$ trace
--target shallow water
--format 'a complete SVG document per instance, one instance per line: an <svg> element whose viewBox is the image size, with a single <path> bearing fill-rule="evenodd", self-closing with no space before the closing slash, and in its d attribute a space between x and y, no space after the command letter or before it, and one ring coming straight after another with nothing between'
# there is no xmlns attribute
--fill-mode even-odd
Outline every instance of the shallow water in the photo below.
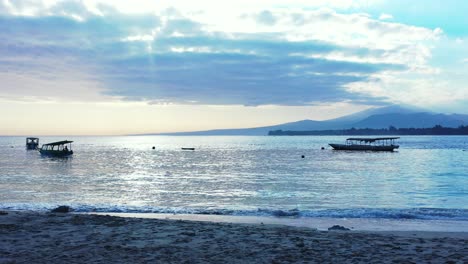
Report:
<svg viewBox="0 0 468 264"><path fill-rule="evenodd" d="M468 220L468 136L406 136L400 140L401 147L397 152L389 153L332 151L326 144L334 142L341 143L346 137L311 136L303 137L233 137L200 136L188 137L160 136L129 136L125 137L41 137L41 143L65 139L74 140L73 149L76 153L70 158L57 158L43 157L36 151L25 151L25 137L0 137L0 208L23 209L47 209L59 204L69 204L81 211L199 213L245 215L307 216L438 219ZM196 151L183 151L180 147L195 147Z"/></svg>

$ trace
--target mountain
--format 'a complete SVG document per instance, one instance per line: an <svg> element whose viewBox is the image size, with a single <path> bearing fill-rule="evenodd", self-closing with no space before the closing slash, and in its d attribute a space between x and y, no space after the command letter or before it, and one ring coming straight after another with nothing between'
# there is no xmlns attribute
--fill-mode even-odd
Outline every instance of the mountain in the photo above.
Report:
<svg viewBox="0 0 468 264"><path fill-rule="evenodd" d="M432 127L436 125L440 125L444 127L457 127L461 125L467 125L468 123L466 119L468 115L456 115L436 114L424 112L420 113L409 113L405 114L393 113L376 115L372 115L360 121L353 124L352 126L356 128L387 128L391 125L397 128L428 128Z"/></svg>
<svg viewBox="0 0 468 264"><path fill-rule="evenodd" d="M281 129L286 130L296 130L311 129L317 127L322 127L323 125L321 121L305 120L300 121L292 122L278 125L260 127L252 128L230 129L220 129L201 131L186 132L164 133L158 135L181 135L179 136L188 135L267 135L269 131Z"/></svg>
<svg viewBox="0 0 468 264"><path fill-rule="evenodd" d="M391 113L396 114L407 114L421 112L428 112L427 110L420 108L406 105L402 106L398 105L392 105L384 107L373 108L362 111L356 113L333 119L333 121L346 122L357 122L362 120L370 116L374 115L378 115Z"/></svg>
<svg viewBox="0 0 468 264"><path fill-rule="evenodd" d="M398 128L428 128L437 125L441 125L445 127L457 127L461 125L468 125L468 115L454 114L450 115L430 112L424 109L408 106L391 105L386 107L374 108L337 118L323 121L304 120L276 125L252 128L230 129L219 129L202 131L169 133L149 134L144 135L267 135L269 131L279 130L288 131L334 130L338 129L361 128L387 128L391 126Z"/></svg>

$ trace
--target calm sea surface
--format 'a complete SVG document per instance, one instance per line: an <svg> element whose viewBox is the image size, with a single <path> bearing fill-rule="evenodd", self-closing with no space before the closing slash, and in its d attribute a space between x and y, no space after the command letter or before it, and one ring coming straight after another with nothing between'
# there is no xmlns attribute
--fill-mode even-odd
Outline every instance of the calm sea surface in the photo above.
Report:
<svg viewBox="0 0 468 264"><path fill-rule="evenodd" d="M76 153L70 158L57 158L43 157L36 151L25 151L25 137L0 137L0 208L45 210L58 205L67 204L79 211L188 213L247 215L303 216L440 219L468 220L468 136L411 136L401 137L399 151L392 153L356 152L332 151L327 143L343 143L346 137L311 136L305 137L233 137L198 136L190 137L156 136L123 137L41 137L41 144L64 139L74 140L73 149ZM195 147L196 151L183 151L180 147Z"/></svg>

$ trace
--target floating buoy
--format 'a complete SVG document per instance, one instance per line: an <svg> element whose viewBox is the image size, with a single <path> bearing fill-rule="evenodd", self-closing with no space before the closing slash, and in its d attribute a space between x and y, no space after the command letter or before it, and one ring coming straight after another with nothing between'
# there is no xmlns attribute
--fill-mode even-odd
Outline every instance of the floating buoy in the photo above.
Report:
<svg viewBox="0 0 468 264"><path fill-rule="evenodd" d="M305 155L302 155L301 158L305 158Z"/></svg>
<svg viewBox="0 0 468 264"><path fill-rule="evenodd" d="M323 150L326 148L322 147L320 148Z"/></svg>
<svg viewBox="0 0 468 264"><path fill-rule="evenodd" d="M152 148L154 151L155 147L155 146L153 146Z"/></svg>

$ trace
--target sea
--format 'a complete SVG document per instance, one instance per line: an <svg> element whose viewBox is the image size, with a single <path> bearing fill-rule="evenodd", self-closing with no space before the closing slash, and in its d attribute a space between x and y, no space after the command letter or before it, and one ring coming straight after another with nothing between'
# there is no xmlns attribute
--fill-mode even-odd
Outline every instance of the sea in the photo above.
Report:
<svg viewBox="0 0 468 264"><path fill-rule="evenodd" d="M357 152L332 150L327 143L343 143L347 137L339 136L105 136L98 137L62 136L58 137L40 137L40 144L62 140L73 140L72 148L74 152L73 157L59 158L42 156L37 150L25 150L25 137L0 137L0 209L47 211L59 205L69 205L77 212L153 213L249 216L302 218L313 217L400 219L415 219L468 221L468 136L402 136L399 141L400 147L396 152ZM196 150L181 150L186 147Z"/></svg>

